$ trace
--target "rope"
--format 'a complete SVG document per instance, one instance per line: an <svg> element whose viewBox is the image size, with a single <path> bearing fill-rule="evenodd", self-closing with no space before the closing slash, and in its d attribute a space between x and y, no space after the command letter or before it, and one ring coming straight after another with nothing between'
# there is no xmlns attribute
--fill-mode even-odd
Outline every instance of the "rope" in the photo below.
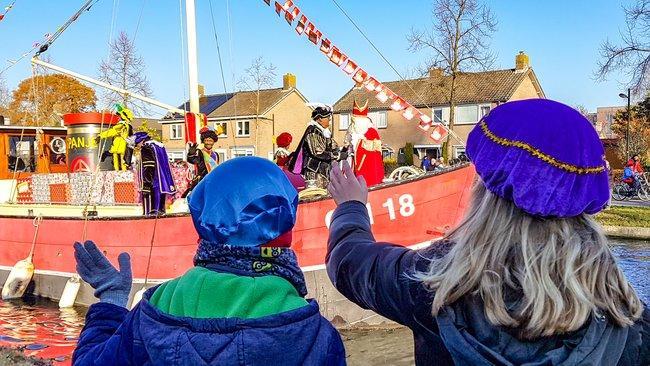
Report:
<svg viewBox="0 0 650 366"><path fill-rule="evenodd" d="M135 45L135 41L137 37L141 21L145 5L146 1L147 0L142 0L142 3L138 19L134 33L133 38L133 42Z"/></svg>
<svg viewBox="0 0 650 366"><path fill-rule="evenodd" d="M408 87L414 94L418 96L419 101L428 109L433 109L425 101L421 93L416 92L411 85L411 83L401 75L401 74L368 37L365 33L349 15L339 4L336 0L331 0L336 6L368 42L377 53L388 65L397 75ZM443 124L441 124L448 132L448 133L464 146L465 146L465 142L453 131Z"/></svg>
<svg viewBox="0 0 650 366"><path fill-rule="evenodd" d="M28 258L29 258L31 262L35 248L37 236L39 229L39 227L43 219L41 215L39 213L33 220L33 226L35 227L35 231L30 250Z"/></svg>
<svg viewBox="0 0 650 366"><path fill-rule="evenodd" d="M226 0L226 4L227 22L229 34L229 56L231 69L232 79L232 87L234 95L233 96L234 117L238 116L237 115L237 98L235 88L236 83L235 78L235 71L233 53L233 39L231 21L230 1ZM237 152L238 148L236 138L236 128L237 120L233 118L231 125L232 136L234 151Z"/></svg>
<svg viewBox="0 0 650 366"><path fill-rule="evenodd" d="M152 254L154 243L155 235L157 226L157 222L159 217L159 213L157 211L154 219L154 223L150 242L149 251L146 269L145 276L145 280L143 286L144 288L147 285L149 272Z"/></svg>
<svg viewBox="0 0 650 366"><path fill-rule="evenodd" d="M226 86L222 60L219 43L218 37L216 29L215 20L213 12L213 9L212 0L209 0L210 13L211 17L213 31L217 50L222 81L223 85L224 93L227 93L227 88Z"/></svg>

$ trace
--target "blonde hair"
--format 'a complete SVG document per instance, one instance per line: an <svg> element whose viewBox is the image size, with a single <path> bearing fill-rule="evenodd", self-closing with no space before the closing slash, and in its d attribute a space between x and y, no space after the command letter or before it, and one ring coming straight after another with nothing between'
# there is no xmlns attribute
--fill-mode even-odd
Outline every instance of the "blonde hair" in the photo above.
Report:
<svg viewBox="0 0 650 366"><path fill-rule="evenodd" d="M592 316L607 316L610 321L619 326L629 326L642 315L643 307L635 291L617 265L600 226L590 215L584 214L570 218L539 218L526 214L511 202L490 193L479 180L475 185L469 209L460 225L447 235L447 239L455 243L448 254L432 261L427 272L415 274L435 295L432 306L432 314L436 316L442 307L453 303L467 295L479 295L483 301L487 318L493 325L517 328L521 339L530 339L578 330ZM506 293L521 296L514 308L509 310L504 299Z"/></svg>

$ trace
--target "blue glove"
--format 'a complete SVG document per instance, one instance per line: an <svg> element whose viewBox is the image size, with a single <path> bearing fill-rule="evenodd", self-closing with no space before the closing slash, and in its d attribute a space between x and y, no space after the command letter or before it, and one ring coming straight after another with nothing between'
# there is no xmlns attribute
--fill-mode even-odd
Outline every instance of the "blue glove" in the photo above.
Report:
<svg viewBox="0 0 650 366"><path fill-rule="evenodd" d="M74 242L75 256L77 264L76 269L81 278L92 286L95 290L94 294L101 302L110 303L122 307L126 307L132 284L132 275L130 257L128 253L123 252L118 257L119 266L120 270L115 269L99 249L93 241L86 241L83 245L78 242Z"/></svg>

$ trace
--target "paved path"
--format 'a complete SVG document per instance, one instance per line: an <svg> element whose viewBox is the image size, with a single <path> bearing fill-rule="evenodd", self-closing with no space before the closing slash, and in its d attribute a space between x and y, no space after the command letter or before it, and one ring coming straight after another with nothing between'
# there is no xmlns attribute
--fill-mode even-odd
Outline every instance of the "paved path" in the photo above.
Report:
<svg viewBox="0 0 650 366"><path fill-rule="evenodd" d="M637 207L650 207L650 201L641 201L637 199L620 201L614 200L612 199L611 204L612 206L616 206Z"/></svg>

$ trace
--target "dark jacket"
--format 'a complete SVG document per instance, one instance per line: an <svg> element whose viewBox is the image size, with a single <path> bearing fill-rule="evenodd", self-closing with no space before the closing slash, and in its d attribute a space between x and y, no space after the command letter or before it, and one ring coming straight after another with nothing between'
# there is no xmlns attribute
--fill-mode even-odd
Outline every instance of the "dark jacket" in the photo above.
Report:
<svg viewBox="0 0 650 366"><path fill-rule="evenodd" d="M446 242L433 243L430 247L416 251L386 243L376 243L372 235L369 218L365 206L358 202L347 202L338 207L332 217L328 247L327 266L328 275L340 292L349 299L364 308L372 310L411 329L414 335L416 364L421 365L584 365L650 365L650 313L646 307L641 319L634 326L623 328L615 326L605 320L592 319L579 330L565 335L542 338L532 341L517 340L516 330L492 326L485 316L480 298L468 296L445 308L434 318L431 314L432 294L418 281L411 279L414 272L427 270L431 259L440 257L447 253L453 244Z"/></svg>
<svg viewBox="0 0 650 366"><path fill-rule="evenodd" d="M325 137L322 131L316 125L309 125L306 129L304 134L299 143L296 151L290 155L288 166L291 171L296 172L296 164L303 163L300 167L300 174L305 175L308 171L325 176L329 176L329 171L331 170L332 162L338 159L340 155L339 147L333 139ZM301 162L299 156L303 156Z"/></svg>
<svg viewBox="0 0 650 366"><path fill-rule="evenodd" d="M310 299L307 306L278 314L252 319L228 318L216 318L208 319L171 316L155 308L148 301L156 288L150 288L145 294L142 301L131 311L112 304L98 303L91 306L86 316L86 322L73 355L74 365L250 365L345 365L344 351L339 334L320 314L318 304Z"/></svg>

